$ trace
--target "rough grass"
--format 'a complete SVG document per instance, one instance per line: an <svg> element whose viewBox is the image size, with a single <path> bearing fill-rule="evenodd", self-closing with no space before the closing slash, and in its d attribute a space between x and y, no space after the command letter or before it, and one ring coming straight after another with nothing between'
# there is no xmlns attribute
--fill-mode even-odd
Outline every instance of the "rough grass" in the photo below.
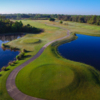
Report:
<svg viewBox="0 0 100 100"><path fill-rule="evenodd" d="M53 22L53 23L48 21L44 21L41 20L37 22L46 23L44 24L49 25L53 26L51 25L56 26L66 28L70 30L70 31L75 33L89 35L96 36L100 36L100 26L87 24L88 23L81 23L66 21L64 21L63 24L60 24L59 21Z"/></svg>
<svg viewBox="0 0 100 100"><path fill-rule="evenodd" d="M78 63L61 58L57 53L52 47L53 46L49 46L38 59L28 65L23 69L21 70L16 79L16 83L19 89L25 93L34 96L48 99L49 100L66 100L64 99L73 100L85 100L83 99L92 100L100 100L100 95L99 97L100 92L99 79L100 76L98 71L97 71L93 68L87 65L80 63ZM33 56L39 51L42 46L50 41L63 37L66 35L66 28L70 30L71 32L75 32L85 34L91 35L100 36L100 33L99 26L70 22L63 22L68 24L64 25L65 24L60 25L58 21L52 22L40 20L35 21L29 20L22 20L22 21L26 26L26 24L30 24L33 26L44 29L44 30L45 31L40 34L28 34L23 37L19 39L14 40L6 44L22 49L25 49L30 52L26 52L26 58L17 62L18 63L14 66L9 66L10 70L9 70L5 72L0 72L1 75L2 73L2 76L0 76L0 100L12 100L10 96L8 94L6 90L6 80L11 71L19 65L21 64ZM36 43L34 44L35 39L41 40L43 42ZM47 88L42 88L43 84L47 86ZM40 72L35 73L35 70L39 70ZM56 88L53 83L57 84ZM31 40L28 42L27 38ZM52 76L50 72L54 73ZM67 78L68 82L64 79ZM62 85L59 84L64 84L64 88ZM55 70L53 68L49 68L53 66ZM61 75L59 79L58 80L59 75ZM66 83L62 83L63 80ZM38 91L40 87L41 91ZM35 86L31 85L34 83ZM47 67L46 69L46 65L48 65ZM56 45L57 44L53 45L56 46ZM43 69L40 68L44 67L43 68ZM35 78L35 79L32 78L36 77ZM58 66L59 68L56 67ZM61 70L64 69L66 70ZM44 75L41 74L43 73ZM67 74L62 74L65 73ZM48 77L45 76L47 75Z"/></svg>

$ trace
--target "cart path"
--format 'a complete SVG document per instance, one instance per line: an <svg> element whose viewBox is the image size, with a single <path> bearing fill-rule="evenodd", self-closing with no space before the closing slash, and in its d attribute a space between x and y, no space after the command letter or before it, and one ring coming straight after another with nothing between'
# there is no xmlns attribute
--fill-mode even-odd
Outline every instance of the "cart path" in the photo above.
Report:
<svg viewBox="0 0 100 100"><path fill-rule="evenodd" d="M48 46L54 42L57 41L61 40L70 36L70 31L66 29L67 31L67 35L66 36L52 41L44 45L35 56L30 59L19 66L12 71L8 77L6 83L6 88L9 95L15 100L43 100L43 99L32 97L27 95L23 93L19 90L18 89L16 86L15 81L17 75L20 70L33 61L40 56L47 46Z"/></svg>

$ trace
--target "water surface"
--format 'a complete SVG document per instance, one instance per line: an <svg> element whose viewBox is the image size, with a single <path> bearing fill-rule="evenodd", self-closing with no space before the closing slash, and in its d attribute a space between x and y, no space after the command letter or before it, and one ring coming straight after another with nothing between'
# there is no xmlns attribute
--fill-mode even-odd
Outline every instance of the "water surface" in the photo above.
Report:
<svg viewBox="0 0 100 100"><path fill-rule="evenodd" d="M11 61L15 60L17 54L18 56L19 52L17 51L6 50L4 51L1 46L3 44L1 43L6 43L15 39L19 38L23 36L22 34L15 34L11 35L0 35L0 70L3 66L7 66L9 61Z"/></svg>
<svg viewBox="0 0 100 100"><path fill-rule="evenodd" d="M88 64L93 66L97 69L100 70L100 37L89 36L85 35L81 35L77 34L78 38L78 39L73 41L69 43L64 44L58 47L58 50L61 55L66 58L71 60L80 62Z"/></svg>

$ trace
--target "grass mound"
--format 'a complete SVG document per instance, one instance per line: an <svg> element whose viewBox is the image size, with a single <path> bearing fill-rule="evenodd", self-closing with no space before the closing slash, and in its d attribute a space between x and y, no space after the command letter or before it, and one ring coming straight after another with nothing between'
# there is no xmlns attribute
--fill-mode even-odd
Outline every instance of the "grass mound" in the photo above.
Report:
<svg viewBox="0 0 100 100"><path fill-rule="evenodd" d="M20 41L20 43L29 44L33 44L40 43L42 41L40 39L30 38L26 39L22 39L24 40Z"/></svg>
<svg viewBox="0 0 100 100"><path fill-rule="evenodd" d="M74 74L72 70L65 66L54 64L46 64L48 65L43 65L36 68L30 72L31 74L30 73L30 77L29 81L32 83L30 83L32 86L32 88L37 90L38 92L38 96L40 92L41 93L46 92L50 92L52 91L61 89L68 86L73 80L74 76ZM34 93L32 94L35 94L35 90Z"/></svg>

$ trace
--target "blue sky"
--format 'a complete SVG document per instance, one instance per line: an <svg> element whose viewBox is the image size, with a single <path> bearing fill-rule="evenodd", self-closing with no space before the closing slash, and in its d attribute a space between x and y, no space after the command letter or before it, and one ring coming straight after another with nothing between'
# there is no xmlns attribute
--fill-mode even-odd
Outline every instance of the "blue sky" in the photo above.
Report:
<svg viewBox="0 0 100 100"><path fill-rule="evenodd" d="M75 14L80 15L78 14L85 15L100 15L100 0L0 0L0 13L34 13L49 14Z"/></svg>

